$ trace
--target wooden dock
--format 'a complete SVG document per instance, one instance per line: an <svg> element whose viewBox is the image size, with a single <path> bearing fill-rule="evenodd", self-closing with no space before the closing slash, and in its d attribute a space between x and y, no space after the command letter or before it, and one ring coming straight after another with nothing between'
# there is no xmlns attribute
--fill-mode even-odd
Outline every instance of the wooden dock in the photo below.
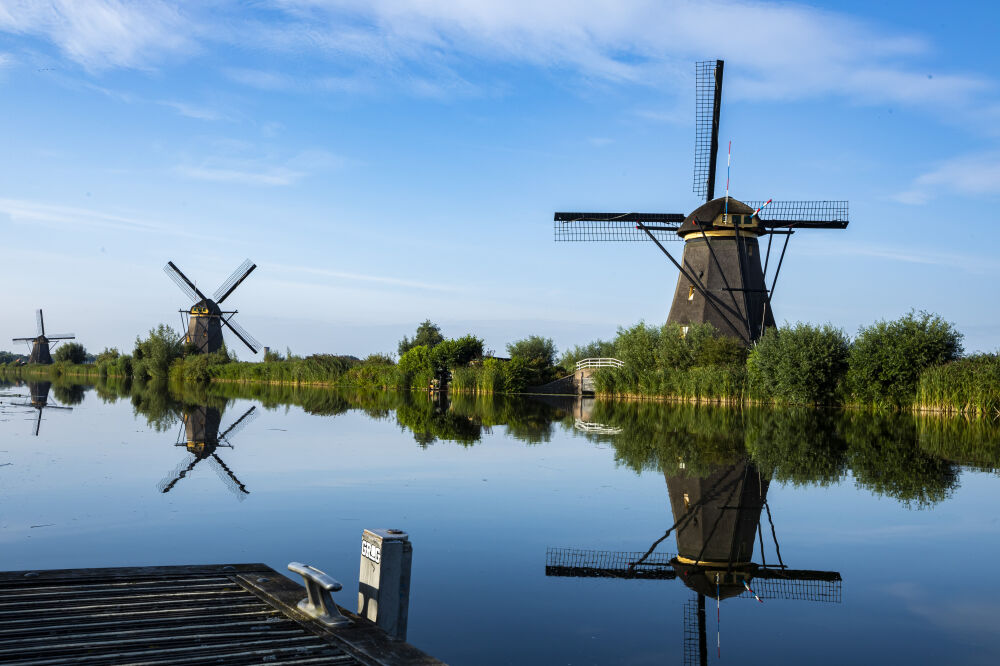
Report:
<svg viewBox="0 0 1000 666"><path fill-rule="evenodd" d="M333 628L304 614L297 606L307 593L303 587L263 564L237 564L0 572L0 663L41 665L80 664L336 664L353 665L442 664L409 644L393 639L369 621L340 608L351 623Z"/></svg>

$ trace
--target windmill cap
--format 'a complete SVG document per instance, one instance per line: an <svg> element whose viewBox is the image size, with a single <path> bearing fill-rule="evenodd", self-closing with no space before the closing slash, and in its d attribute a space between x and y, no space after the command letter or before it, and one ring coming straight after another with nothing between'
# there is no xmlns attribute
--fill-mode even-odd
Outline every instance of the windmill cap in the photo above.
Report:
<svg viewBox="0 0 1000 666"><path fill-rule="evenodd" d="M731 197L728 198L728 207L726 197L720 197L706 203L697 208L688 215L678 229L677 234L682 237L691 234L699 234L703 230L707 231L716 228L712 225L716 219L728 212L729 215L753 215L754 209L742 202ZM745 230L760 234L759 218L751 228L741 227Z"/></svg>

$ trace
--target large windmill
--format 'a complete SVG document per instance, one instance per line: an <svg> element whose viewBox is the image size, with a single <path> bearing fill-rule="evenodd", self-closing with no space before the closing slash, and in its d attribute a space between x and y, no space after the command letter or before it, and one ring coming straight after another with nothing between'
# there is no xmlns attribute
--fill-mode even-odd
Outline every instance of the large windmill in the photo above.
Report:
<svg viewBox="0 0 1000 666"><path fill-rule="evenodd" d="M233 448L229 438L234 436L256 417L256 407L252 406L238 419L220 434L221 412L218 408L209 406L199 406L190 408L185 407L183 425L174 446L183 446L192 455L193 459L181 462L175 470L159 483L158 487L162 493L167 493L202 461L206 460L229 490L241 501L250 493L245 486L219 456L217 451L219 447Z"/></svg>
<svg viewBox="0 0 1000 666"><path fill-rule="evenodd" d="M772 521L771 529L778 561L769 565L764 558L764 538L760 523L762 509L766 509L770 522L771 514L766 498L769 482L751 462L744 460L733 464L716 466L708 475L664 474L675 524L645 552L604 551L570 548L550 548L547 553L546 575L559 577L614 578L658 580L680 580L696 595L684 608L684 664L707 664L706 599L721 601L735 597L766 599L788 599L839 603L841 599L841 576L838 572L790 569L783 563ZM673 531L678 554L672 555L655 550ZM760 541L761 564L752 563L757 537Z"/></svg>
<svg viewBox="0 0 1000 666"><path fill-rule="evenodd" d="M189 308L179 312L187 316L185 341L196 346L197 352L206 353L217 351L223 347L222 325L227 327L256 355L261 344L233 319L238 311L223 311L220 306L249 275L257 266L247 258L214 293L211 299L202 293L194 283L186 277L171 260L164 266L164 270L193 303Z"/></svg>
<svg viewBox="0 0 1000 666"><path fill-rule="evenodd" d="M31 342L31 350L28 363L41 364L51 364L53 360L50 352L60 341L75 339L74 334L46 334L42 309L37 309L36 314L36 336L30 337L13 338L14 342Z"/></svg>
<svg viewBox="0 0 1000 666"><path fill-rule="evenodd" d="M696 63L696 141L693 191L706 201L689 214L649 213L600 213L556 212L554 218L555 241L653 241L680 272L667 322L682 325L708 322L723 334L738 338L748 345L760 337L766 327L775 325L771 301L790 236L798 229L845 229L848 223L848 205L846 201L739 201L729 196L727 179L726 196L715 199L716 172L723 73L723 60ZM773 238L777 235L785 238L768 287L767 278ZM685 243L680 262L662 243L682 239ZM763 264L758 239L767 235L767 247Z"/></svg>

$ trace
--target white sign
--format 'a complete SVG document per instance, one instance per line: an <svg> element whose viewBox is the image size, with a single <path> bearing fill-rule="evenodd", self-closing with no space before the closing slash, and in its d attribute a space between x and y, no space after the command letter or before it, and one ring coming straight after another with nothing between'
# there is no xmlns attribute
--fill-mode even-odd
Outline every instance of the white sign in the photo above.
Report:
<svg viewBox="0 0 1000 666"><path fill-rule="evenodd" d="M363 539L362 544L361 552L363 556L377 564L380 564L381 553L381 549L377 546Z"/></svg>

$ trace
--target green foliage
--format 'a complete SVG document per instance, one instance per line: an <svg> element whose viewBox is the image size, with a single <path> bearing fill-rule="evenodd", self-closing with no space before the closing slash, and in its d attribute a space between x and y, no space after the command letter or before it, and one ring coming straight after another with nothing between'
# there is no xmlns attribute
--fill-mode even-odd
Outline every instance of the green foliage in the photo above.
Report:
<svg viewBox="0 0 1000 666"><path fill-rule="evenodd" d="M534 335L527 337L505 345L511 359L520 359L531 365L541 367L551 367L555 361L557 349L552 339Z"/></svg>
<svg viewBox="0 0 1000 666"><path fill-rule="evenodd" d="M595 390L601 394L644 396L666 396L679 399L736 401L742 398L745 392L746 376L745 364L746 350L738 341L721 335L709 324L691 324L686 333L679 324L667 324L659 328L641 322L630 328L619 329L614 345L617 358L624 362L624 367L600 369L593 376Z"/></svg>
<svg viewBox="0 0 1000 666"><path fill-rule="evenodd" d="M978 354L941 365L931 366L920 373L917 400L918 407L956 412L993 419L1000 419L1000 354Z"/></svg>
<svg viewBox="0 0 1000 666"><path fill-rule="evenodd" d="M0 351L0 364L8 364L13 363L19 360L25 358L21 355L11 352L7 351Z"/></svg>
<svg viewBox="0 0 1000 666"><path fill-rule="evenodd" d="M141 380L149 379L160 380L165 380L168 375L170 365L182 355L183 345L180 335L170 327L161 323L157 328L151 329L146 339L141 339L137 337L133 354L132 370L135 377Z"/></svg>
<svg viewBox="0 0 1000 666"><path fill-rule="evenodd" d="M611 358L615 357L615 348L613 342L598 339L582 346L575 346L565 351L560 358L559 365L568 371L572 370L578 361L588 358Z"/></svg>
<svg viewBox="0 0 1000 666"><path fill-rule="evenodd" d="M263 359L263 362L267 363L278 362L286 359L277 351L268 348L265 352ZM289 349L289 356L291 353Z"/></svg>
<svg viewBox="0 0 1000 666"><path fill-rule="evenodd" d="M74 342L70 342L61 345L57 348L53 356L53 361L58 363L62 362L74 364L83 364L87 358L87 354L86 350L82 344Z"/></svg>
<svg viewBox="0 0 1000 666"><path fill-rule="evenodd" d="M388 354L374 353L366 357L362 362L367 365L394 365L397 363L392 356Z"/></svg>
<svg viewBox="0 0 1000 666"><path fill-rule="evenodd" d="M444 340L429 350L429 359L430 365L436 374L440 374L449 369L465 366L471 362L480 359L483 353L483 341L471 335L467 335L461 338Z"/></svg>
<svg viewBox="0 0 1000 666"><path fill-rule="evenodd" d="M798 323L793 326L767 329L750 352L747 364L751 396L759 400L801 404L835 404L842 395L842 383L848 368L850 342L844 332L828 324L821 326Z"/></svg>
<svg viewBox="0 0 1000 666"><path fill-rule="evenodd" d="M511 359L505 368L506 375L505 383L508 387L521 386L522 388L544 384L556 378L556 373L554 366L557 350L552 339L533 335L508 344L506 347ZM507 388L508 392L520 389Z"/></svg>
<svg viewBox="0 0 1000 666"><path fill-rule="evenodd" d="M862 329L851 348L847 378L854 399L865 404L901 407L912 405L915 399L920 375L928 367L957 359L963 350L961 342L963 336L949 323L932 313L912 311L899 319L889 322L881 321Z"/></svg>
<svg viewBox="0 0 1000 666"><path fill-rule="evenodd" d="M398 353L401 356L411 349L417 346L425 346L431 349L445 340L440 331L440 327L427 319L418 326L414 338L411 340L405 336L398 344Z"/></svg>
<svg viewBox="0 0 1000 666"><path fill-rule="evenodd" d="M397 366L400 376L400 383L405 387L427 388L435 374L431 364L430 349L424 345L418 345L411 348L400 356Z"/></svg>

